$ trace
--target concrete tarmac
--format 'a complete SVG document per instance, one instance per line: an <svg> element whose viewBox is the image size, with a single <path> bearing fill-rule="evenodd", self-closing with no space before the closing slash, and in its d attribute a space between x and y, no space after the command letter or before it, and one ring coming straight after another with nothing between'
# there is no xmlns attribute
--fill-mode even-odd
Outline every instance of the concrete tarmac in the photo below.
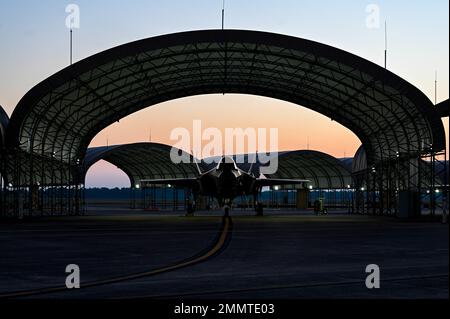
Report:
<svg viewBox="0 0 450 319"><path fill-rule="evenodd" d="M404 222L388 217L354 216L342 213L325 216L314 216L308 212L298 213L291 211L268 211L267 216L260 218L249 216L250 212L232 212L233 226L231 237L218 255L191 266L154 276L75 290L32 296L27 298L99 299L148 298L152 299L193 298L229 299L244 298L365 298L448 298L448 272L449 266L448 243L448 226L433 222ZM106 208L88 212L92 216L50 218L14 223L0 224L0 294L64 285L66 264L77 264L81 271L81 285L88 282L113 278L164 267L195 255L209 247L217 237L221 226L220 213L210 213L191 218L184 217L181 212L139 212L123 209L118 212ZM370 264L377 264L381 271L381 289L371 290L365 287L365 267Z"/></svg>

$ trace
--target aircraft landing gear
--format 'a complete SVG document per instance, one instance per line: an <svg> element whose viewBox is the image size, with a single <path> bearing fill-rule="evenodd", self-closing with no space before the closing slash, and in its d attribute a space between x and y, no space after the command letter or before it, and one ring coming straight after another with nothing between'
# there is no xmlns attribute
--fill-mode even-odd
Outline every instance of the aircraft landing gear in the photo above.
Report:
<svg viewBox="0 0 450 319"><path fill-rule="evenodd" d="M257 202L255 209L256 213L257 218L258 217L260 217L264 216L264 208L262 203L261 202Z"/></svg>
<svg viewBox="0 0 450 319"><path fill-rule="evenodd" d="M263 203L258 200L258 193L254 193L253 195L253 199L254 207L256 214L257 217L261 217L264 216L264 207ZM259 191L261 191L260 189Z"/></svg>
<svg viewBox="0 0 450 319"><path fill-rule="evenodd" d="M192 217L194 216L195 208L195 204L193 204L193 203L189 201L187 205L187 208L186 217Z"/></svg>
<svg viewBox="0 0 450 319"><path fill-rule="evenodd" d="M225 213L225 217L231 216L230 215L230 206L226 205L225 207L224 205L224 209L223 207Z"/></svg>

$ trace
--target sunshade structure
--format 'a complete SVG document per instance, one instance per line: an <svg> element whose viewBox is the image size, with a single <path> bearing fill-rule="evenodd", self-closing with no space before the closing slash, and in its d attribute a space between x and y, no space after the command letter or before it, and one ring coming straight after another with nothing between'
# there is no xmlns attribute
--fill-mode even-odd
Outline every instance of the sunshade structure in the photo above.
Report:
<svg viewBox="0 0 450 319"><path fill-rule="evenodd" d="M356 174L357 173L364 172L368 170L367 158L365 150L363 146L360 146L355 154L355 155L352 161L352 173Z"/></svg>
<svg viewBox="0 0 450 319"><path fill-rule="evenodd" d="M436 110L439 116L444 117L449 117L450 115L450 104L449 99L446 100L436 105Z"/></svg>
<svg viewBox="0 0 450 319"><path fill-rule="evenodd" d="M406 174L409 178L414 179L417 184L417 191L415 194L417 200L429 201L433 214L436 207L436 193L448 192L448 183L443 182L448 179L448 162L443 158L433 156L429 158L425 157L409 166L410 171L406 172L404 168L404 162L399 155L397 160L392 160L385 167L385 175L390 174L386 179L389 183L388 188L384 188L384 194L370 190L376 188L378 175L377 172L378 167L368 165L368 159L363 145L357 151L352 162L352 172L353 186L359 194L359 200L356 204L361 206L361 201L364 196L369 200L376 202L380 201L382 196L382 200L393 202L397 201L399 193L404 191L407 187L405 177L399 174ZM367 207L358 207L361 209L367 209Z"/></svg>
<svg viewBox="0 0 450 319"><path fill-rule="evenodd" d="M171 146L154 143L138 143L105 147L89 148L84 162L83 177L91 167L100 160L104 160L116 166L127 174L130 179L131 186L139 185L141 180L171 178L191 178L199 175L195 160L203 173L212 168L217 164L206 164L187 153L183 153L190 159L190 163L175 164L171 161L170 154L172 150ZM277 157L278 166L277 173L265 176L268 178L293 179L304 179L311 180L309 184L315 189L343 189L352 184L350 171L345 167L341 161L327 154L321 152L308 150L274 153L272 157ZM245 154L245 163L236 165L247 172L250 167L248 159L253 157ZM256 162L252 167L252 172L257 174L262 163Z"/></svg>
<svg viewBox="0 0 450 319"><path fill-rule="evenodd" d="M3 148L5 143L6 134L6 130L8 126L9 122L9 118L7 114L4 109L0 105L0 147Z"/></svg>
<svg viewBox="0 0 450 319"><path fill-rule="evenodd" d="M135 144L130 144L105 147L97 147L88 149L84 163L83 172L83 181L89 168L99 161L104 160L116 166L128 175L130 182L131 188L141 184L141 180L157 179L172 178L170 179L183 178L190 178L198 176L198 171L194 159L191 155L180 150L175 150L177 156L181 156L185 155L188 160L189 158L189 163L172 163L170 155L173 150L170 146L154 143L137 143Z"/></svg>
<svg viewBox="0 0 450 319"><path fill-rule="evenodd" d="M310 181L309 185L314 189L346 189L351 187L352 183L351 173L344 165L341 161L327 154L321 152L309 150L301 150L299 151L281 152L278 156L278 171L274 174L266 175L267 178L292 179L306 179Z"/></svg>
<svg viewBox="0 0 450 319"><path fill-rule="evenodd" d="M133 144L89 148L86 155L82 175L83 180L91 167L100 160L104 160L116 166L128 175L132 189L137 190L142 185L141 180L162 179L191 178L200 176L195 161L202 172L206 172L215 167L222 157L214 157L202 161L195 159L189 154L166 145L155 143L138 143ZM278 153L271 154L270 158L277 161L277 173L264 176L268 178L297 179L305 179L309 180L308 186L315 190L337 190L348 189L352 183L351 173L341 161L331 156L317 151L303 150ZM251 171L255 176L259 176L261 167L268 164L258 160L254 161L255 155L251 155L234 156L238 167L247 172ZM171 159L171 152L175 152L179 156L183 156L190 161L186 163L174 164ZM287 185L277 189L291 190L298 189L298 185ZM131 201L133 208L137 204L134 198ZM166 187L154 185L154 188ZM136 193L130 193L135 198Z"/></svg>
<svg viewBox="0 0 450 319"><path fill-rule="evenodd" d="M5 146L6 130L9 123L9 118L7 114L2 107L1 105L0 108L0 164L1 162L0 169L0 182L1 184L3 180L3 176L6 168L5 165L6 161L5 160Z"/></svg>
<svg viewBox="0 0 450 319"><path fill-rule="evenodd" d="M36 184L41 170L37 171L33 158L42 157L55 158L69 168L81 166L88 146L97 133L124 117L149 106L179 98L203 94L226 93L252 94L279 99L303 106L323 114L340 123L355 133L362 142L366 151L368 164L379 167L376 189L385 188L390 177L383 172L398 156L403 160L402 170L408 171L422 157L445 149L445 136L442 123L430 100L417 88L384 68L345 51L312 41L271 33L240 30L204 30L166 35L129 43L100 53L72 65L38 84L22 98L15 110L8 127L7 144L12 153L25 152L28 156L27 177L19 177L30 185ZM409 189L417 188L417 179L401 173L405 179L404 186ZM79 179L69 177L68 182L77 183Z"/></svg>

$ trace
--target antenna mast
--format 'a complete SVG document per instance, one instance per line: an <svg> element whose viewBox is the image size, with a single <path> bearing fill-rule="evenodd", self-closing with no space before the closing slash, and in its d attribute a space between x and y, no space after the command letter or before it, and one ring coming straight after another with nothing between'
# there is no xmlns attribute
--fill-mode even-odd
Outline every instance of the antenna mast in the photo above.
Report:
<svg viewBox="0 0 450 319"><path fill-rule="evenodd" d="M385 60L384 63L385 69L387 69L387 60L388 44L387 27L387 21L385 21L385 45L384 60Z"/></svg>
<svg viewBox="0 0 450 319"><path fill-rule="evenodd" d="M223 0L222 15L222 30L224 30L225 14L225 0Z"/></svg>
<svg viewBox="0 0 450 319"><path fill-rule="evenodd" d="M71 27L70 32L70 65L74 64L73 63L73 30Z"/></svg>
<svg viewBox="0 0 450 319"><path fill-rule="evenodd" d="M438 80L438 71L435 71L435 105L437 105L437 96Z"/></svg>

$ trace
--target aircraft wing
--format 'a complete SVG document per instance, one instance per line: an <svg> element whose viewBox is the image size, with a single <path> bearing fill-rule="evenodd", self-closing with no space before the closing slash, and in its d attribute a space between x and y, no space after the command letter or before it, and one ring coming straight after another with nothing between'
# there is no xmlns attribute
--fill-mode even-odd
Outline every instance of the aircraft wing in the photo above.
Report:
<svg viewBox="0 0 450 319"><path fill-rule="evenodd" d="M141 180L141 187L146 188L150 187L153 185L170 185L174 187L186 188L190 188L192 189L198 187L198 179L196 178L181 178L177 179L161 179L145 180Z"/></svg>
<svg viewBox="0 0 450 319"><path fill-rule="evenodd" d="M269 179L256 179L255 183L257 187L273 186L292 185L308 183L311 181L309 180L289 179L273 179L267 178Z"/></svg>

